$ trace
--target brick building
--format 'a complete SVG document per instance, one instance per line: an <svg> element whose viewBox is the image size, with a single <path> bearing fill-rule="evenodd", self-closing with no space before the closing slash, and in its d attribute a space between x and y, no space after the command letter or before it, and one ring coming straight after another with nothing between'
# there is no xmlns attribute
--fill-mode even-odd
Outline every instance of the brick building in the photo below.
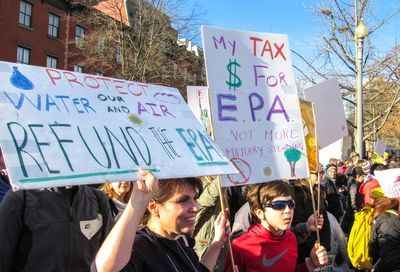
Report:
<svg viewBox="0 0 400 272"><path fill-rule="evenodd" d="M21 63L40 66L45 66L54 68L79 71L83 71L78 62L73 60L69 56L70 51L77 50L85 31L84 27L76 24L71 18L69 14L70 6L68 1L58 0L14 0L10 1L0 1L0 32L3 36L0 43L0 60L4 61Z"/></svg>
<svg viewBox="0 0 400 272"><path fill-rule="evenodd" d="M112 48L114 59L104 61L111 67L107 70L102 68L100 56L90 55L84 46L89 35L96 32L92 25L86 24L76 17L77 12L91 6L108 16L118 20L116 16L106 8L107 1L75 0L0 0L0 32L2 36L0 43L0 60L54 68L87 73L118 77L116 73L119 64L118 48ZM179 87L183 92L186 85L196 85L204 83L203 66L202 56L197 56L176 45L177 33L175 33L173 54L168 52L163 63L155 73L161 74L154 83L167 83L171 86ZM134 0L112 0L109 2L118 3L122 8L122 20L126 27L136 27L130 22L135 15ZM170 78L165 78L166 71L170 71ZM91 58L91 62L84 61ZM99 39L95 33L95 38ZM176 30L171 29L172 33Z"/></svg>

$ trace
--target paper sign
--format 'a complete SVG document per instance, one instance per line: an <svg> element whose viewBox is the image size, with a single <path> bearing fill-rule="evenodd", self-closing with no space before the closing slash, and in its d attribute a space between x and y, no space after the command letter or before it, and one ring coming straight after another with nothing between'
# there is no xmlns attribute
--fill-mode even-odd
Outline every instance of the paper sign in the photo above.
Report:
<svg viewBox="0 0 400 272"><path fill-rule="evenodd" d="M382 157L385 151L386 151L386 147L387 147L385 143L380 139L378 139L374 148L374 150L378 155Z"/></svg>
<svg viewBox="0 0 400 272"><path fill-rule="evenodd" d="M314 105L316 121L318 142L321 149L348 135L347 123L346 119L338 82L336 78L335 78L313 86L304 90L304 94L307 100L313 103Z"/></svg>
<svg viewBox="0 0 400 272"><path fill-rule="evenodd" d="M218 146L212 142L192 113L177 89L105 77L39 67L0 62L0 142L12 184L15 189L29 189L56 186L96 183L136 179L139 167L153 171L159 179L177 177L227 174L237 172Z"/></svg>
<svg viewBox="0 0 400 272"><path fill-rule="evenodd" d="M223 186L230 186L270 181L275 179L304 178L308 176L308 169L302 122L298 97L293 75L289 43L286 35L237 31L202 26L202 34L210 99L215 141L219 144L226 155L239 170L240 174L224 176L222 182Z"/></svg>
<svg viewBox="0 0 400 272"><path fill-rule="evenodd" d="M317 152L316 147L315 128L314 117L313 106L311 102L300 100L300 104L301 112L303 123L303 129L305 137L306 148L309 167L309 170L315 172L317 171L316 152Z"/></svg>
<svg viewBox="0 0 400 272"><path fill-rule="evenodd" d="M211 135L211 118L210 109L209 92L207 87L203 86L187 86L187 102L190 109L191 109L195 116L203 126L209 135Z"/></svg>
<svg viewBox="0 0 400 272"><path fill-rule="evenodd" d="M374 174L380 185L385 196L389 198L399 198L400 196L400 168L394 168L392 169L385 170L379 171L375 171Z"/></svg>

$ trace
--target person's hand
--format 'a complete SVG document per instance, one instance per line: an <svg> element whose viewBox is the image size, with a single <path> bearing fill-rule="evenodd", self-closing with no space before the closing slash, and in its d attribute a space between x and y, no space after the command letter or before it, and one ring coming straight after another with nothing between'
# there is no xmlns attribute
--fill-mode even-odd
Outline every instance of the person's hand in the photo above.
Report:
<svg viewBox="0 0 400 272"><path fill-rule="evenodd" d="M145 204L147 207L147 204L151 199L158 185L158 181L156 177L149 171L148 170L144 170L140 168L138 173L140 177L142 177L145 179L141 180L136 180L138 181L132 183L133 188L132 189L132 193L130 199L131 203L138 203Z"/></svg>
<svg viewBox="0 0 400 272"><path fill-rule="evenodd" d="M227 240L230 237L231 233L230 224L228 219L227 218L226 214L221 211L214 223L214 236L213 243L215 243L220 246L222 246Z"/></svg>
<svg viewBox="0 0 400 272"><path fill-rule="evenodd" d="M317 227L319 231L322 228L324 220L322 213L321 215L320 213L318 217L318 212L313 213L315 214L310 215L306 223L308 233L315 232L317 231Z"/></svg>
<svg viewBox="0 0 400 272"><path fill-rule="evenodd" d="M328 259L328 255L326 249L322 246L317 246L317 245L313 247L310 254L310 258L314 267L321 267L327 265L329 260Z"/></svg>

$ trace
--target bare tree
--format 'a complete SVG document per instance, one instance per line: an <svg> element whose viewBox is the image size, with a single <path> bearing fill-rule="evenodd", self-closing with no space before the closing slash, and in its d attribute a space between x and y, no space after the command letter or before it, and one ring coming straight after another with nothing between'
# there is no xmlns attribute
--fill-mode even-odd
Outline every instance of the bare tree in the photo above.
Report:
<svg viewBox="0 0 400 272"><path fill-rule="evenodd" d="M386 123L393 121L392 115L400 108L399 92L398 63L399 47L393 46L393 50L389 52L381 52L369 39L400 12L400 7L393 7L393 12L381 20L374 15L374 8L371 0L333 0L322 4L312 10L327 28L320 35L316 53L314 59L307 59L296 52L292 52L305 63L307 68L304 70L299 67L295 66L302 76L302 80L315 84L320 81L335 77L339 79L342 97L349 110L350 116L355 114L351 112L355 105L355 83L357 71L354 33L356 25L361 21L365 21L369 29L364 48L363 70L364 112L364 139L372 143L377 137L377 132L383 128ZM347 121L351 128L355 128L355 124L351 119Z"/></svg>
<svg viewBox="0 0 400 272"><path fill-rule="evenodd" d="M90 28L84 40L85 47L80 52L81 63L87 67L94 67L102 73L127 80L161 84L177 87L183 90L186 85L204 84L202 56L197 56L177 44L178 34L196 36L200 16L200 12L196 4L188 16L184 16L179 13L179 5L183 5L186 1L148 0L129 0L125 1L117 0L105 0L94 3L79 4L75 6L74 19Z"/></svg>

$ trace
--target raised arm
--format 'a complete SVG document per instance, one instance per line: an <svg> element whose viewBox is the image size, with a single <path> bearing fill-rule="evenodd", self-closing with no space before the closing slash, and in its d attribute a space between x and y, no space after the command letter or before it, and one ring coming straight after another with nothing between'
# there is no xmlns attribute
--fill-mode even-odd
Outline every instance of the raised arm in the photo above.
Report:
<svg viewBox="0 0 400 272"><path fill-rule="evenodd" d="M157 188L157 180L153 174L145 170L140 170L139 175L143 176L145 180L139 180L133 183L133 190L129 201L123 213L105 240L96 256L95 261L96 268L98 272L109 271L120 271L126 266L130 259L131 254L135 238L136 232L148 204Z"/></svg>

